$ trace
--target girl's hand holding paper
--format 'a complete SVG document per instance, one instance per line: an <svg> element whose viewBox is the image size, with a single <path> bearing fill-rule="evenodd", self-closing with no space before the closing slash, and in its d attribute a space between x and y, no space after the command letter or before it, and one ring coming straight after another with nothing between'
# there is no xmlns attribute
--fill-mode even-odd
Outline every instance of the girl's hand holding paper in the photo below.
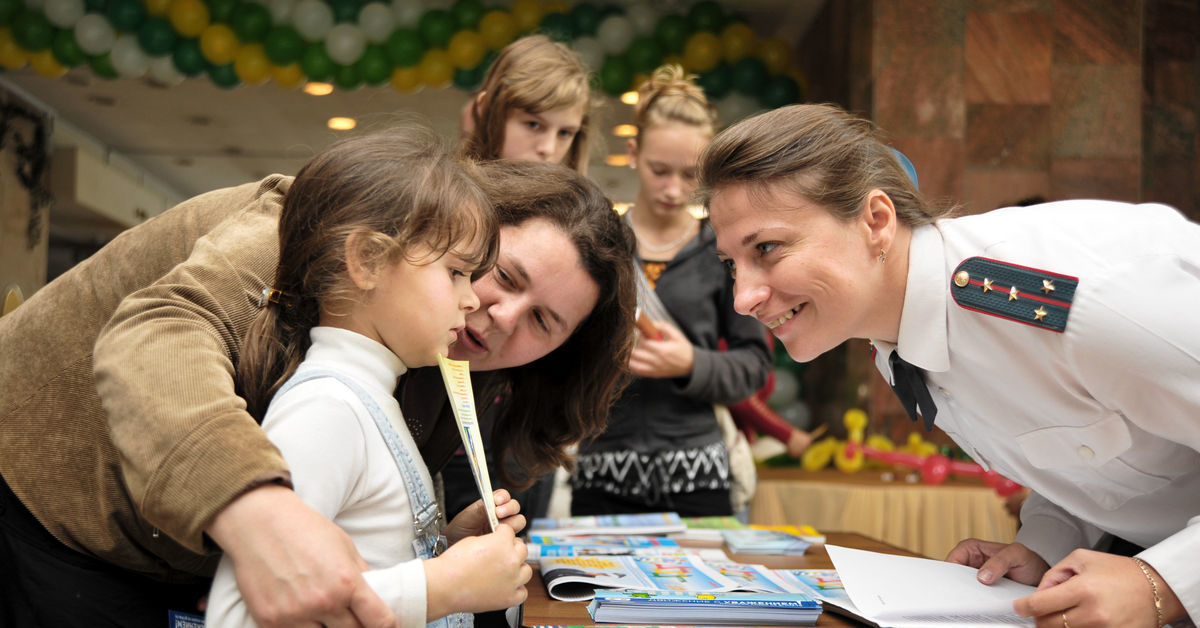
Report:
<svg viewBox="0 0 1200 628"><path fill-rule="evenodd" d="M451 545L464 538L485 534L491 531L488 521L487 512L482 499L473 503L462 511L447 525L443 532ZM496 515L500 524L506 525L516 533L520 533L526 526L526 518L520 511L520 504L504 489L498 489L493 492Z"/></svg>

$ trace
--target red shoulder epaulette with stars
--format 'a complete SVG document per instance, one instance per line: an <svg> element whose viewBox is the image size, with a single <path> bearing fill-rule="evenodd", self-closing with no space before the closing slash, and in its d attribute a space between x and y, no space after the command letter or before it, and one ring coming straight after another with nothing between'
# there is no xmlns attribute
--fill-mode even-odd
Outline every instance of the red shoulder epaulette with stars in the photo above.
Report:
<svg viewBox="0 0 1200 628"><path fill-rule="evenodd" d="M964 308L1005 319L1061 333L1065 330L1078 278L981 257L971 257L961 262L951 277L951 293L956 302Z"/></svg>

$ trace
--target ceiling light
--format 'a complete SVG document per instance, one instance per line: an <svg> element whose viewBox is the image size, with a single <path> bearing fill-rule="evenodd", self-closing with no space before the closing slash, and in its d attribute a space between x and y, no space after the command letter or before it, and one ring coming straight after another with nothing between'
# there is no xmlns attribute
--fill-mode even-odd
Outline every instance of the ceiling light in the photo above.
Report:
<svg viewBox="0 0 1200 628"><path fill-rule="evenodd" d="M639 101L639 94L635 91L627 91L620 96L620 100L625 104L630 105L636 105Z"/></svg>
<svg viewBox="0 0 1200 628"><path fill-rule="evenodd" d="M621 124L613 127L613 134L617 137L624 137L628 138L637 136L637 126L630 124Z"/></svg>
<svg viewBox="0 0 1200 628"><path fill-rule="evenodd" d="M327 127L333 130L349 130L354 129L357 123L354 118L346 117L333 117L328 120Z"/></svg>
<svg viewBox="0 0 1200 628"><path fill-rule="evenodd" d="M310 95L321 96L330 94L333 90L333 84L321 82L310 82L305 84L304 88L304 92Z"/></svg>
<svg viewBox="0 0 1200 628"><path fill-rule="evenodd" d="M611 154L605 157L605 161L606 165L618 167L629 166L629 158L627 154L621 153L617 154Z"/></svg>

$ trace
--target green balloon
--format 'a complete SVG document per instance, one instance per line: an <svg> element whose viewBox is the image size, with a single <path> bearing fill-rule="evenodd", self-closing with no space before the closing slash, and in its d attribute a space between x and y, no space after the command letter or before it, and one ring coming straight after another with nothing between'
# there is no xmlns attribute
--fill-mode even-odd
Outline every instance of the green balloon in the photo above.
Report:
<svg viewBox="0 0 1200 628"><path fill-rule="evenodd" d="M721 99L729 93L733 86L733 72L731 67L726 63L722 62L708 72L701 74L698 80L698 84L703 90L709 100Z"/></svg>
<svg viewBox="0 0 1200 628"><path fill-rule="evenodd" d="M424 46L421 40L421 36L413 28L399 27L391 34L383 46L392 64L398 67L409 67L417 65L421 61L424 51Z"/></svg>
<svg viewBox="0 0 1200 628"><path fill-rule="evenodd" d="M765 86L766 82L769 77L769 72L764 62L755 57L745 57L737 62L733 67L733 87L739 92L748 96L757 96Z"/></svg>
<svg viewBox="0 0 1200 628"><path fill-rule="evenodd" d="M235 8L230 17L230 26L242 43L255 43L263 40L270 30L272 25L272 18L268 8L255 2L243 2Z"/></svg>
<svg viewBox="0 0 1200 628"><path fill-rule="evenodd" d="M759 102L765 107L771 109L782 107L799 101L800 93L799 85L790 77L785 75L777 75L769 79L759 95Z"/></svg>
<svg viewBox="0 0 1200 628"><path fill-rule="evenodd" d="M358 0L327 0L333 15L335 23L357 23L361 5Z"/></svg>
<svg viewBox="0 0 1200 628"><path fill-rule="evenodd" d="M660 19L656 26L654 35L658 43L667 54L678 54L682 52L687 40L691 33L691 28L687 19L680 15L672 14Z"/></svg>
<svg viewBox="0 0 1200 628"><path fill-rule="evenodd" d="M54 36L54 27L41 12L30 10L21 13L13 20L11 31L12 37L20 47L29 52L39 52L45 50L51 46Z"/></svg>
<svg viewBox="0 0 1200 628"><path fill-rule="evenodd" d="M0 0L0 26L7 26L11 25L13 21L24 9L25 5L21 0Z"/></svg>
<svg viewBox="0 0 1200 628"><path fill-rule="evenodd" d="M717 32L726 25L725 22L724 11L718 3L712 0L702 0L690 8L688 15L688 21L693 32L702 31Z"/></svg>
<svg viewBox="0 0 1200 628"><path fill-rule="evenodd" d="M480 0L459 0L451 7L451 13L454 18L456 26L458 30L473 30L477 28L482 17L486 12L486 8Z"/></svg>
<svg viewBox="0 0 1200 628"><path fill-rule="evenodd" d="M630 88L633 78L633 72L628 61L624 56L608 55L598 75L599 82L602 90L612 96L618 96Z"/></svg>
<svg viewBox="0 0 1200 628"><path fill-rule="evenodd" d="M64 29L56 32L51 46L53 55L58 62L68 68L79 66L87 62L88 57L79 46L72 30Z"/></svg>
<svg viewBox="0 0 1200 628"><path fill-rule="evenodd" d="M85 0L85 11L88 13L105 13L107 5L107 0Z"/></svg>
<svg viewBox="0 0 1200 628"><path fill-rule="evenodd" d="M571 10L570 14L573 24L573 31L578 36L594 36L603 17L599 8L592 4L586 2L582 2L574 6Z"/></svg>
<svg viewBox="0 0 1200 628"><path fill-rule="evenodd" d="M175 46L172 57L176 69L186 76L195 77L207 71L207 63L200 47L198 39L180 39Z"/></svg>
<svg viewBox="0 0 1200 628"><path fill-rule="evenodd" d="M159 57L171 53L176 45L177 33L169 21L162 17L150 17L144 21L138 31L138 42L145 53L152 57Z"/></svg>
<svg viewBox="0 0 1200 628"><path fill-rule="evenodd" d="M339 88L347 91L356 89L362 85L363 79L356 65L335 65L333 73L333 83Z"/></svg>
<svg viewBox="0 0 1200 628"><path fill-rule="evenodd" d="M238 86L241 82L234 68L232 63L221 65L210 65L208 68L208 74L212 82L219 87L225 89L231 89Z"/></svg>
<svg viewBox="0 0 1200 628"><path fill-rule="evenodd" d="M450 12L442 9L433 9L426 12L420 19L418 23L418 32L427 47L446 48L455 31L455 20Z"/></svg>
<svg viewBox="0 0 1200 628"><path fill-rule="evenodd" d="M599 9L600 15L600 20L603 21L603 19L613 15L625 15L624 10L619 6L615 4L605 4Z"/></svg>
<svg viewBox="0 0 1200 628"><path fill-rule="evenodd" d="M452 82L454 86L464 91L473 92L481 85L484 74L479 71L479 65L474 68L465 69L461 68L456 68L452 78Z"/></svg>
<svg viewBox="0 0 1200 628"><path fill-rule="evenodd" d="M144 3L140 0L108 0L105 14L113 28L119 31L130 32L138 28L147 15Z"/></svg>
<svg viewBox="0 0 1200 628"><path fill-rule="evenodd" d="M651 72L661 64L663 55L660 47L654 39L647 37L639 37L631 43L627 53L628 60L634 72L647 74Z"/></svg>
<svg viewBox="0 0 1200 628"><path fill-rule="evenodd" d="M303 52L305 45L303 40L292 25L278 25L271 28L266 34L263 41L264 51L268 59L273 63L279 66L288 66L297 61Z"/></svg>
<svg viewBox="0 0 1200 628"><path fill-rule="evenodd" d="M539 31L552 39L559 42L569 42L573 37L573 26L571 18L566 14L559 12L553 12L544 16L540 24Z"/></svg>
<svg viewBox="0 0 1200 628"><path fill-rule="evenodd" d="M365 49L361 57L356 63L360 76L368 85L375 86L382 85L390 79L393 67L383 47L376 44L370 44Z"/></svg>
<svg viewBox="0 0 1200 628"><path fill-rule="evenodd" d="M103 54L91 57L89 61L89 65L95 74L103 79L110 80L116 79L119 75L111 63L110 55L107 52Z"/></svg>
<svg viewBox="0 0 1200 628"><path fill-rule="evenodd" d="M311 81L328 82L333 75L335 64L327 53L323 42L315 42L306 47L300 59L300 67L305 76Z"/></svg>
<svg viewBox="0 0 1200 628"><path fill-rule="evenodd" d="M228 24L231 20L234 12L238 5L238 0L204 0L209 10L211 23L223 23ZM107 0L110 2L116 1L114 0Z"/></svg>

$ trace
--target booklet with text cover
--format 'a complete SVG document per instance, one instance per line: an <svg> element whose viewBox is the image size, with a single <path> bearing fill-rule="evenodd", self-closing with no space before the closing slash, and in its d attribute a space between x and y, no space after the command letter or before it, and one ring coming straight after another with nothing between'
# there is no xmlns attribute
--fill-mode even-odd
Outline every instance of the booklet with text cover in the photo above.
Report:
<svg viewBox="0 0 1200 628"><path fill-rule="evenodd" d="M631 623L674 622L689 624L717 625L814 625L821 612L821 604L804 593L755 593L733 592L695 593L598 590L587 608L595 622L627 622Z"/></svg>

